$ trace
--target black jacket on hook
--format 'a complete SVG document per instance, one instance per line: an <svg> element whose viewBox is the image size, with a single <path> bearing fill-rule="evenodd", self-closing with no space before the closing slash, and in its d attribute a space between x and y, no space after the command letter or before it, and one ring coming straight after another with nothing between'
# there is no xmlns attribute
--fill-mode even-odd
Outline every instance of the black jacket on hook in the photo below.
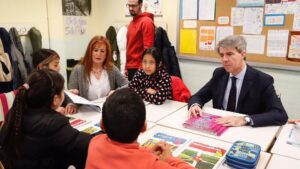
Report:
<svg viewBox="0 0 300 169"><path fill-rule="evenodd" d="M159 27L155 29L155 37L154 46L159 49L163 57L163 63L168 73L172 76L176 76L181 78L181 76L179 64L178 60L174 46L172 46L170 41L169 40L167 33L163 28Z"/></svg>

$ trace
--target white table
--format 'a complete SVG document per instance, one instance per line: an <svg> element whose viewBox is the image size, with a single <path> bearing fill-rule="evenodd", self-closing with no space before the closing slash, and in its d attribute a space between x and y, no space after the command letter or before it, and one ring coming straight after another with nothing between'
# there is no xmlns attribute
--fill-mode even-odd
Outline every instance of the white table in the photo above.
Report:
<svg viewBox="0 0 300 169"><path fill-rule="evenodd" d="M80 106L78 109L78 113L71 115L67 115L78 119L86 120L88 123L85 124L78 127L76 128L80 131L81 131L89 127L93 126L97 123L99 123L102 117L102 115L101 113L96 111L92 108L89 106ZM156 124L152 122L147 121L147 129L149 129L155 126Z"/></svg>
<svg viewBox="0 0 300 169"><path fill-rule="evenodd" d="M292 130L293 124L287 124L283 126L275 143L271 151L271 153L277 154L280 155L285 156L299 160L300 160L300 147L295 146L288 144L287 143L288 133L289 135L291 128ZM299 167L300 169L300 164Z"/></svg>
<svg viewBox="0 0 300 169"><path fill-rule="evenodd" d="M274 126L262 127L254 128L250 126L235 127L231 127L220 136L216 136L198 131L185 128L182 125L188 117L187 109L185 108L186 109L181 109L172 114L166 118L163 119L157 122L157 124L178 129L192 133L205 136L210 137L231 143L232 143L238 140L250 142L255 143L261 146L262 150L263 151L267 151L275 137L280 127L278 126ZM243 114L234 113L216 109L206 107L204 110L207 113L221 116L234 115L240 116Z"/></svg>
<svg viewBox="0 0 300 169"><path fill-rule="evenodd" d="M300 167L300 160L290 158L282 156L275 154L273 154L269 163L267 167L267 169L299 169Z"/></svg>
<svg viewBox="0 0 300 169"><path fill-rule="evenodd" d="M190 133L187 132L174 129L158 125L156 125L156 126L147 131L139 136L138 140L141 144L145 142L152 137L155 133L160 132L162 132L172 136L190 139L193 139L190 141L195 141L212 146L213 146L225 149L227 152L233 144L219 140L203 136ZM271 155L270 154L265 152L261 152L261 155L257 165L256 169L264 169L266 166L269 160ZM225 160L225 154L216 164L214 168L215 169L230 169L226 166L222 164Z"/></svg>
<svg viewBox="0 0 300 169"><path fill-rule="evenodd" d="M171 100L167 100L161 105L147 104L146 107L146 120L152 122L156 123L159 120L165 117L174 112L187 105L187 103L180 102Z"/></svg>

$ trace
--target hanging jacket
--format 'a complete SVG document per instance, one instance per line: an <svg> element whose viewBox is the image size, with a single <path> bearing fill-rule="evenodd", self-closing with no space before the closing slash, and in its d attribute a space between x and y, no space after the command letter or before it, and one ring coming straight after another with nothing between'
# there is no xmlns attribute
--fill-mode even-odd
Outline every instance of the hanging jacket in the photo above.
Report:
<svg viewBox="0 0 300 169"><path fill-rule="evenodd" d="M127 28L126 26L122 26L118 31L117 36L117 43L120 53L120 70L122 74L124 74L126 61L126 50L127 38L126 36L127 32Z"/></svg>
<svg viewBox="0 0 300 169"><path fill-rule="evenodd" d="M167 33L163 28L159 27L155 29L155 37L154 46L158 48L160 50L163 57L163 64L166 68L166 70L170 75L180 77L181 79L181 76L179 64L178 60L174 46L172 46L170 41L169 40Z"/></svg>
<svg viewBox="0 0 300 169"><path fill-rule="evenodd" d="M173 100L177 101L184 102L188 103L189 99L191 96L191 94L189 90L184 83L179 77L175 76L171 76L172 83L173 99Z"/></svg>
<svg viewBox="0 0 300 169"><path fill-rule="evenodd" d="M1 27L0 28L0 38L2 42L3 46L4 52L5 53L7 54L9 58L10 64L13 64L13 61L11 53L11 41L8 33L5 28ZM10 82L0 82L0 93L3 93L8 92L12 90L13 90L13 85L14 85L13 81L8 81Z"/></svg>
<svg viewBox="0 0 300 169"><path fill-rule="evenodd" d="M9 58L8 54L4 52L4 50L3 45L1 39L0 41L0 72L1 70L0 77L0 82L11 82L12 80L12 75L13 75L11 63Z"/></svg>
<svg viewBox="0 0 300 169"><path fill-rule="evenodd" d="M113 57L115 54L116 58L114 57L113 59L115 65L119 70L120 68L120 54L117 43L117 39L116 38L117 34L115 28L112 26L110 26L106 32L106 37L109 41L112 49L113 55Z"/></svg>
<svg viewBox="0 0 300 169"><path fill-rule="evenodd" d="M27 55L25 54L18 31L17 32L16 28L12 27L9 31L9 34L12 41L12 43L15 47L15 50L18 50L19 52L22 56L24 60L25 65L27 70L27 73L31 72L33 68L32 61L32 60L31 56L27 54ZM13 46L12 49L13 51Z"/></svg>
<svg viewBox="0 0 300 169"><path fill-rule="evenodd" d="M32 46L33 52L33 53L37 51L42 48L42 37L41 33L37 28L33 27L28 31L28 34L30 38Z"/></svg>
<svg viewBox="0 0 300 169"><path fill-rule="evenodd" d="M26 80L29 72L30 72L29 64L25 61L24 53L22 44L18 43L21 42L19 35L16 29L15 28L11 28L9 34L12 41L11 46L12 55L13 59L14 64L16 68L14 70L14 77L16 77L16 85L17 87L25 83ZM22 50L19 50L19 48L22 48Z"/></svg>

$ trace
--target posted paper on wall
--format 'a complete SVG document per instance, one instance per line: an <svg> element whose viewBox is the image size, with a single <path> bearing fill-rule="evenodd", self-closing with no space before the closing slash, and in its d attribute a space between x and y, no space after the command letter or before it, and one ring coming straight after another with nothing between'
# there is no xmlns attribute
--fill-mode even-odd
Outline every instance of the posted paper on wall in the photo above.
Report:
<svg viewBox="0 0 300 169"><path fill-rule="evenodd" d="M199 42L199 49L202 50L214 50L215 48L215 39L216 27L214 26L202 26L200 27Z"/></svg>
<svg viewBox="0 0 300 169"><path fill-rule="evenodd" d="M247 44L246 53L259 54L264 54L265 42L265 35L243 35L243 37L245 37Z"/></svg>
<svg viewBox="0 0 300 169"><path fill-rule="evenodd" d="M65 21L64 25L65 31L65 35L85 35L87 30L87 19L86 17L76 16L64 16L64 21Z"/></svg>
<svg viewBox="0 0 300 169"><path fill-rule="evenodd" d="M219 26L218 28L217 26L216 39L216 44L218 44L218 42L226 37L234 34L234 30L232 26Z"/></svg>
<svg viewBox="0 0 300 169"><path fill-rule="evenodd" d="M240 7L253 7L264 6L265 2L265 0L237 0L237 6Z"/></svg>
<svg viewBox="0 0 300 169"><path fill-rule="evenodd" d="M243 33L244 34L261 34L263 25L263 8L246 8L245 11L244 16Z"/></svg>
<svg viewBox="0 0 300 169"><path fill-rule="evenodd" d="M297 0L296 4L297 3L295 12L294 16L293 25L293 30L296 31L300 31L300 0Z"/></svg>
<svg viewBox="0 0 300 169"><path fill-rule="evenodd" d="M270 4L265 4L265 14L294 14L296 5L295 3L297 2L293 1L295 2L285 2Z"/></svg>
<svg viewBox="0 0 300 169"><path fill-rule="evenodd" d="M181 10L181 19L197 19L197 0L181 0L182 7Z"/></svg>
<svg viewBox="0 0 300 169"><path fill-rule="evenodd" d="M215 20L215 12L216 0L199 0L199 10L198 19L201 20Z"/></svg>
<svg viewBox="0 0 300 169"><path fill-rule="evenodd" d="M289 49L288 58L295 58L300 59L300 35L291 35L291 37Z"/></svg>
<svg viewBox="0 0 300 169"><path fill-rule="evenodd" d="M196 30L186 29L181 29L180 32L180 53L195 54L196 54L197 42L197 32Z"/></svg>
<svg viewBox="0 0 300 169"><path fill-rule="evenodd" d="M243 26L244 18L244 14L245 8L238 8L235 7L231 8L231 26Z"/></svg>
<svg viewBox="0 0 300 169"><path fill-rule="evenodd" d="M289 30L270 30L268 31L267 44L267 56L274 57L286 57L287 53L288 39L289 34Z"/></svg>

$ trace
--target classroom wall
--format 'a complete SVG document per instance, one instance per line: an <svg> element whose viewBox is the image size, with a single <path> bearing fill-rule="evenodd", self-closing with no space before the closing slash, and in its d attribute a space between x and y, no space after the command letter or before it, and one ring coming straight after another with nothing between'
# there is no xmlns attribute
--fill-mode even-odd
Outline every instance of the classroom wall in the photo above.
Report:
<svg viewBox="0 0 300 169"><path fill-rule="evenodd" d="M66 59L70 58L79 59L84 53L88 42L91 37L95 35L105 35L107 28L111 25L128 24L132 17L126 17L127 9L125 5L127 1L113 0L92 0L92 15L88 17L88 25L87 34L83 36L72 36L66 37L64 34L64 28L61 3L61 0L0 0L0 26L22 24L35 26L42 32L43 38L43 47L49 47L55 50L61 55L62 67L61 73L66 77ZM300 81L300 72L275 69L258 68L274 77L276 90L280 93L283 103L290 117L295 118L300 118L300 91L299 87ZM210 78L214 69L221 65L218 63L214 63L208 62L179 59L183 79L190 90L194 93L207 82ZM163 0L163 17L155 17L155 21L158 25L163 23L167 25L167 30L170 40L174 46L176 46L177 36L177 25L179 0Z"/></svg>

